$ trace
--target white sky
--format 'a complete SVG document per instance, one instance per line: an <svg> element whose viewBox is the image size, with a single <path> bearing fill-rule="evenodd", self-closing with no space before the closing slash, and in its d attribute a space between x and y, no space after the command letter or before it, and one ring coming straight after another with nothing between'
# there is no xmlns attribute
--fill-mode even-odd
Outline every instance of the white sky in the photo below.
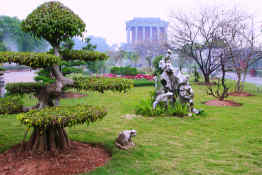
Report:
<svg viewBox="0 0 262 175"><path fill-rule="evenodd" d="M166 20L171 10L184 10L188 11L192 10L196 10L201 6L208 4L211 5L219 3L228 6L236 5L253 13L262 18L262 0L59 0L65 5L71 9L83 19L86 23L87 35L91 35L103 37L111 44L115 43L126 42L125 22L134 18L135 17L159 17L162 19ZM16 16L20 19L23 19L38 6L48 0L1 0L0 11L0 15Z"/></svg>

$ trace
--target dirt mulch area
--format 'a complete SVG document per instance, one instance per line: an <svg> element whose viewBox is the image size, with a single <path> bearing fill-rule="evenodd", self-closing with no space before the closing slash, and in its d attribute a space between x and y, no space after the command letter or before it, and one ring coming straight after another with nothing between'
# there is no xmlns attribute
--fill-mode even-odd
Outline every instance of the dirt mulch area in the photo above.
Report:
<svg viewBox="0 0 262 175"><path fill-rule="evenodd" d="M254 96L254 95L247 92L233 92L228 94L231 96L238 96L243 97Z"/></svg>
<svg viewBox="0 0 262 175"><path fill-rule="evenodd" d="M62 94L62 98L79 98L83 97L88 96L87 94L83 94L70 92L66 92Z"/></svg>
<svg viewBox="0 0 262 175"><path fill-rule="evenodd" d="M104 150L102 146L94 145L78 142L72 142L72 149L69 151L65 151L55 156L50 154L45 154L39 155L33 154L29 152L23 152L19 154L18 153L20 149L20 145L17 145L10 149L0 155L0 174L3 175L73 175L91 171L100 166L104 166L107 161L111 158L111 154Z"/></svg>
<svg viewBox="0 0 262 175"><path fill-rule="evenodd" d="M235 106L233 107L241 106L242 104L232 101L228 100L224 100L222 101L215 99L216 100L211 100L203 103L209 106Z"/></svg>

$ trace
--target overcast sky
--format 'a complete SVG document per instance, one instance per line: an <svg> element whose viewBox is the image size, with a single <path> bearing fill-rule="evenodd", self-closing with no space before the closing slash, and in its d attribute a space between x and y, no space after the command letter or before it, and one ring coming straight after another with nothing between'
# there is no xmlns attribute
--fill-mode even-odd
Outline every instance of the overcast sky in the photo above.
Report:
<svg viewBox="0 0 262 175"><path fill-rule="evenodd" d="M175 10L179 9L188 11L193 10L197 10L200 6L218 4L222 4L228 6L236 5L253 13L262 18L262 0L191 0L59 0L65 5L71 9L83 19L86 23L87 35L91 35L104 37L110 44L124 42L126 41L125 22L135 17L159 17L167 21L171 9ZM0 11L0 15L16 16L20 19L24 19L34 9L47 0L1 0Z"/></svg>

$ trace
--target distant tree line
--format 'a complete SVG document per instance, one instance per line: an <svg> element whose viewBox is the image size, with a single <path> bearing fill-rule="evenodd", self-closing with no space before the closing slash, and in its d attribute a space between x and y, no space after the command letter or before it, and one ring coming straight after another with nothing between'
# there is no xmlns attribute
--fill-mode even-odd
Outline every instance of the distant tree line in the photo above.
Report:
<svg viewBox="0 0 262 175"><path fill-rule="evenodd" d="M42 51L46 51L48 48L48 43L44 40L35 39L35 38L28 33L23 32L21 28L21 22L18 18L14 17L4 16L0 16L0 51L6 51L8 50L25 52L36 51L40 52Z"/></svg>

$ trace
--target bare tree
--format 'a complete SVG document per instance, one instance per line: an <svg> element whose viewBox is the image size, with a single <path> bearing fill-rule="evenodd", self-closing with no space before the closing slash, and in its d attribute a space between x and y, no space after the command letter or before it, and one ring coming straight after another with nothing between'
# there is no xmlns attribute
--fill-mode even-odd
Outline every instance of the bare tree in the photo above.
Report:
<svg viewBox="0 0 262 175"><path fill-rule="evenodd" d="M262 59L261 45L260 41L259 36L260 31L256 29L254 22L254 17L236 9L235 9L230 12L226 16L234 17L234 20L223 28L224 30L223 34L221 38L226 45L227 49L227 56L231 64L230 64L233 70L237 76L236 87L235 91L239 92L243 91L244 85L248 71L251 65L256 63L258 60Z"/></svg>
<svg viewBox="0 0 262 175"><path fill-rule="evenodd" d="M220 67L220 63L214 55L217 51L218 38L217 37L221 26L223 21L221 18L221 11L216 8L207 8L200 10L198 14L175 13L171 13L169 21L170 25L170 43L179 53L192 58L196 62L200 69L205 79L205 83L210 84L210 75Z"/></svg>
<svg viewBox="0 0 262 175"><path fill-rule="evenodd" d="M258 42L258 37L255 33L253 18L245 12L237 8L226 9L217 7L202 8L197 14L173 13L170 16L170 26L171 30L170 37L171 35L170 44L183 54L192 58L198 65L205 79L205 83L209 83L210 74L219 69L221 65L221 63L216 55L222 51L218 48L223 48L224 57L227 57L226 65L230 64L234 72L236 72L238 78L237 83L237 91L241 91L241 78L245 79L249 67L261 58L260 48Z"/></svg>

